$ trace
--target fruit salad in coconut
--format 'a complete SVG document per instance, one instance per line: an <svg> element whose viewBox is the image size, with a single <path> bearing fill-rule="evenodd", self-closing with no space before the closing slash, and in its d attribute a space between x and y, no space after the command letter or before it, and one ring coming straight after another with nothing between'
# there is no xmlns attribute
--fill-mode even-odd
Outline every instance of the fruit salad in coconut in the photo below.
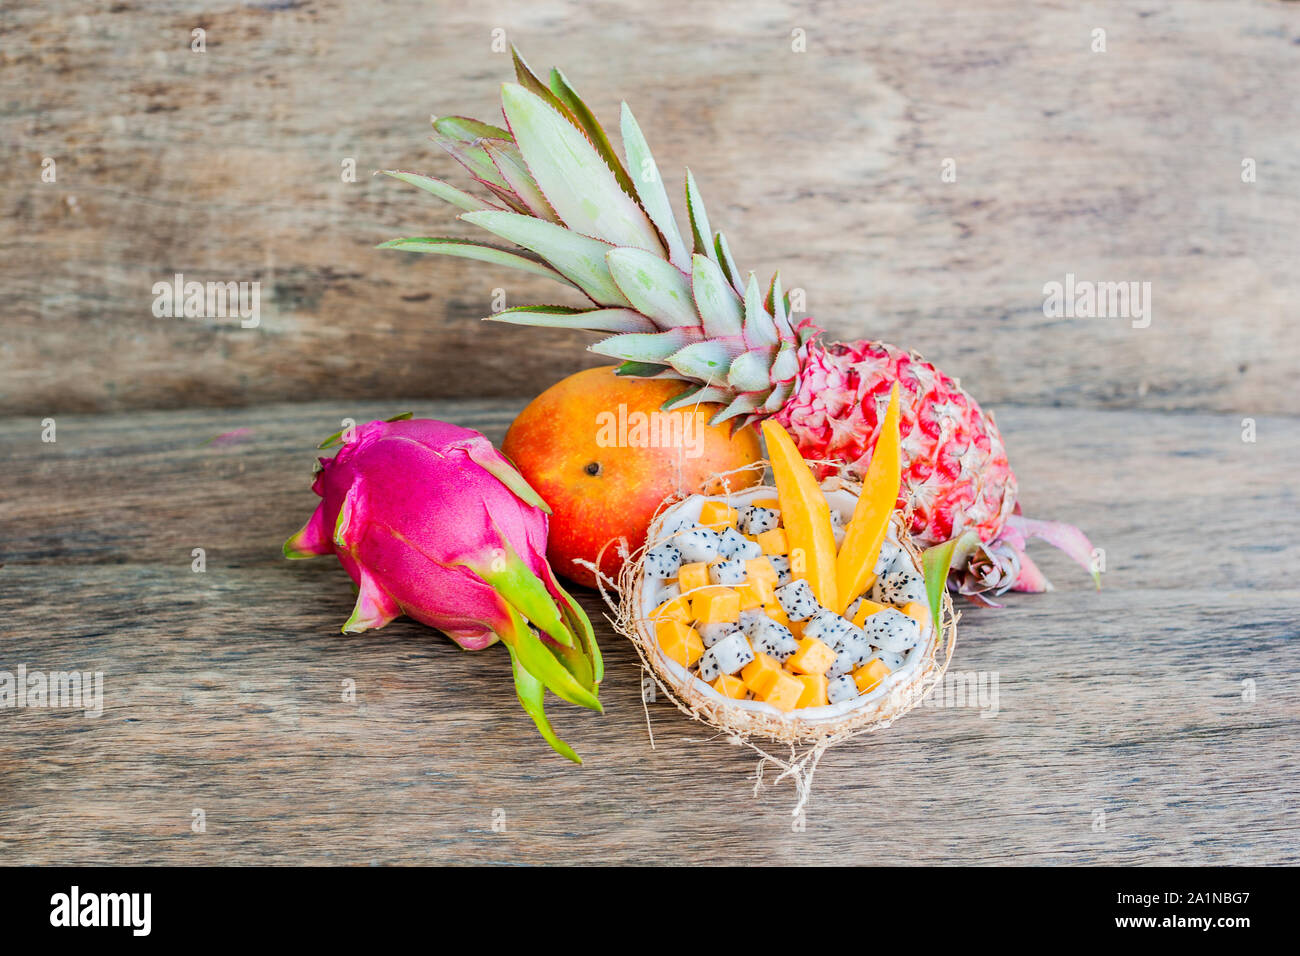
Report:
<svg viewBox="0 0 1300 956"><path fill-rule="evenodd" d="M907 514L897 508L899 473L898 397L896 389L885 413L875 455L861 484L835 475L819 482L786 431L772 420L762 424L775 483L719 495L691 495L668 503L652 524L645 549L627 561L620 583L618 628L633 641L643 661L674 702L685 711L746 743L756 737L787 744L810 744L812 765L825 747L852 735L885 726L917 704L942 675L954 647L956 619L945 590L928 587L923 558L907 534ZM931 577L942 583L946 565Z"/></svg>

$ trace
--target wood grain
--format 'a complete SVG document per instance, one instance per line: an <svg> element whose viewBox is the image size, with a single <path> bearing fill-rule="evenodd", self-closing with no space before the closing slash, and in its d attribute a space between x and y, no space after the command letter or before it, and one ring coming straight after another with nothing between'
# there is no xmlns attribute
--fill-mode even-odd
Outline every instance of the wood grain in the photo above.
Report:
<svg viewBox="0 0 1300 956"><path fill-rule="evenodd" d="M999 675L996 717L969 706L920 708L886 731L833 749L822 762L805 819L792 825L793 792L786 783L751 796L756 759L660 701L648 705L655 746L648 742L635 655L601 623L609 666L602 717L555 702L554 724L588 761L577 769L551 754L515 703L502 648L471 655L409 620L349 638L337 633L353 602L345 574L332 561L283 562L278 545L311 511L311 448L346 416L363 420L407 409L479 428L498 441L520 402L456 402L317 403L245 409L60 417L56 443L42 443L37 418L0 419L0 451L9 491L0 500L0 667L101 670L106 680L103 716L36 708L0 710L0 863L172 863L815 863L1300 863L1300 822L1293 802L1293 744L1300 729L1294 476L1300 463L1300 425L1293 418L1260 419L1257 444L1241 443L1238 416L1008 407L999 413L1026 489L1026 508L1081 523L1108 552L1105 588L1099 593L1061 560L1042 556L1060 589L1044 596L1013 596L1006 610L965 612L953 669ZM245 427L246 441L223 445L203 441ZM206 572L191 571L193 547L207 551ZM342 680L356 681L357 703L342 701ZM193 810L206 812L206 833L190 831ZM601 607L589 592L582 599L595 618Z"/></svg>
<svg viewBox="0 0 1300 956"><path fill-rule="evenodd" d="M510 75L508 55L491 52L492 30L501 29L539 66L557 62L609 122L623 97L633 105L665 171L690 165L743 266L806 290L808 310L839 337L879 337L920 349L989 403L1294 414L1299 241L1300 107L1291 84L1300 54L1300 7L1268 0L1074 4L987 0L956 13L945 0L691 3L458 3L417 0L240 4L130 0L99 8L56 0L0 10L0 279L6 291L0 355L0 413L38 415L169 407L258 405L322 395L351 401L391 397L524 396L592 361L578 335L479 326L498 287L511 303L564 300L563 289L488 268L372 249L386 237L466 230L432 199L368 171L409 166L463 181L426 140L430 113L496 116L495 90ZM1042 286L1069 273L1100 281L1150 281L1155 318L1147 330L1118 319L1045 319ZM262 326L243 330L234 319L155 319L151 286L179 272L196 280L261 282ZM192 29L206 30L206 53L190 52ZM1107 52L1091 52L1092 30L1106 29ZM44 158L57 161L57 182L40 181ZM1241 182L1242 159L1256 161L1257 182ZM341 163L356 160L357 183L341 181ZM956 182L940 181L943 160L956 161ZM793 30L805 31L808 52L792 52Z"/></svg>

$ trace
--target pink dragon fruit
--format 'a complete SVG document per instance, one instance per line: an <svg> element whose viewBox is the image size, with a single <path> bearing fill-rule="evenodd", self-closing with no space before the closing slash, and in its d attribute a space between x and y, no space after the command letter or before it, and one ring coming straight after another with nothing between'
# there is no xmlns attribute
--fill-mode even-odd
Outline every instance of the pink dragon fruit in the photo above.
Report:
<svg viewBox="0 0 1300 956"><path fill-rule="evenodd" d="M545 558L549 507L481 433L435 420L399 418L359 425L324 442L322 448L343 444L334 459L322 459L312 489L323 499L307 524L284 544L284 556L295 559L334 553L360 590L353 612L341 630L347 634L381 627L403 614L443 631L466 650L480 650L500 640L509 650L518 697L546 740L562 755L581 764L577 754L556 736L543 712L545 689L574 704L599 711L598 688L604 669L590 622L578 604L562 589Z"/></svg>

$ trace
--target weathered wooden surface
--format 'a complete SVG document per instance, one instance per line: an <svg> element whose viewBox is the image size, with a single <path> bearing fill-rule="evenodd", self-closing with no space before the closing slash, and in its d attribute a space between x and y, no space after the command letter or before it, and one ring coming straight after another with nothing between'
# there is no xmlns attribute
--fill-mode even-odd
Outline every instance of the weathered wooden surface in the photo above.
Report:
<svg viewBox="0 0 1300 956"><path fill-rule="evenodd" d="M0 863L862 862L873 863L1300 863L1300 822L1295 805L1294 744L1300 729L1300 594L1293 575L1300 552L1294 478L1300 468L1300 427L1293 418L1260 418L1256 444L1241 442L1239 416L999 408L1031 513L1077 521L1108 554L1104 591L1097 593L1061 559L1038 550L1059 591L1013 598L1006 610L965 612L953 669L999 674L998 715L986 718L974 707L920 708L886 731L833 749L822 762L802 830L792 829L788 784L751 796L754 754L716 739L661 700L648 708L657 747L649 747L634 652L602 626L608 664L603 718L556 702L550 709L559 730L588 760L580 769L549 753L514 700L504 651L465 654L434 632L404 621L355 637L336 633L353 603L345 574L332 561L283 562L278 546L310 512L311 447L348 415L360 421L404 410L458 420L499 440L518 402L281 405L247 410L59 417L56 443L42 443L36 417L0 419L6 493L0 499L0 668L102 670L106 683L103 716L40 709L0 710ZM214 434L247 427L246 442L203 446ZM194 547L206 549L207 571L190 570ZM342 702L343 680L356 680L358 703ZM206 833L191 832L193 810L206 812Z"/></svg>
<svg viewBox="0 0 1300 956"><path fill-rule="evenodd" d="M133 0L95 7L53 0L0 9L0 284L6 290L0 356L0 412L30 414L263 403L321 396L345 399L527 394L590 361L575 335L479 327L497 287L514 303L563 299L563 289L489 268L372 249L385 237L464 230L436 200L368 172L386 166L411 167L463 179L426 139L429 113L494 116L497 84L510 76L508 55L491 51L492 30L504 30L538 66L559 63L609 123L622 97L633 105L665 172L690 164L742 264L806 290L808 310L840 337L876 336L917 348L966 381L986 402L1233 411L1259 415L1300 413L1293 317L1300 294L1300 102L1293 90L1300 53L1300 5L1269 0L1078 4L1013 0L889 2L600 3L305 2L235 4ZM261 282L262 327L248 331L231 319L155 319L151 285L178 272L193 280ZM1135 330L1123 319L1044 319L1042 286L1069 273L1093 280L1152 283L1152 326ZM206 53L190 52L192 29L206 30ZM57 182L40 181L44 158L57 161ZM1242 160L1255 160L1258 181L1242 183ZM356 160L357 183L341 181L341 163ZM1092 52L1093 30L1106 30L1106 52ZM956 182L940 181L944 160L956 162ZM793 30L804 31L807 52L792 52Z"/></svg>

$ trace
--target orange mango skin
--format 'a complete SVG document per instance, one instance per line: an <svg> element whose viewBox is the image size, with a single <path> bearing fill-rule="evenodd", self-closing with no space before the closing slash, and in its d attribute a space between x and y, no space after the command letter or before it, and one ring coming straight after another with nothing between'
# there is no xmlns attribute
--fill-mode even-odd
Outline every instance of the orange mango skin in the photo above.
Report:
<svg viewBox="0 0 1300 956"><path fill-rule="evenodd" d="M775 421L766 418L761 425L778 491L782 518L791 555L802 552L806 571L801 576L806 578L818 602L829 609L838 606L836 549L828 504L817 480L787 432Z"/></svg>
<svg viewBox="0 0 1300 956"><path fill-rule="evenodd" d="M509 429L501 448L551 509L547 555L555 572L581 585L595 587L595 574L574 562L575 558L595 562L600 549L613 538L625 537L633 552L643 544L652 516L667 497L678 492L720 494L724 490L716 475L752 464L762 457L757 431L749 426L731 436L731 422L709 427L708 420L721 406L709 403L661 414L659 407L682 390L681 382L615 376L613 365L577 372L545 390L524 409ZM684 416L673 424L676 431L690 419L700 455L691 457L696 448L652 447L648 441L629 448L601 442L617 429L620 406L625 407L628 425L637 411L662 424L664 415ZM762 472L755 468L727 476L732 491L758 485ZM603 574L616 576L622 564L615 547L606 548L600 567ZM598 474L589 473L589 465L598 465Z"/></svg>
<svg viewBox="0 0 1300 956"><path fill-rule="evenodd" d="M836 561L837 591L839 606L833 609L841 615L857 596L863 592L874 570L888 527L890 516L896 507L901 478L901 442L899 432L899 410L898 387L897 383L892 387L889 403L854 512Z"/></svg>

